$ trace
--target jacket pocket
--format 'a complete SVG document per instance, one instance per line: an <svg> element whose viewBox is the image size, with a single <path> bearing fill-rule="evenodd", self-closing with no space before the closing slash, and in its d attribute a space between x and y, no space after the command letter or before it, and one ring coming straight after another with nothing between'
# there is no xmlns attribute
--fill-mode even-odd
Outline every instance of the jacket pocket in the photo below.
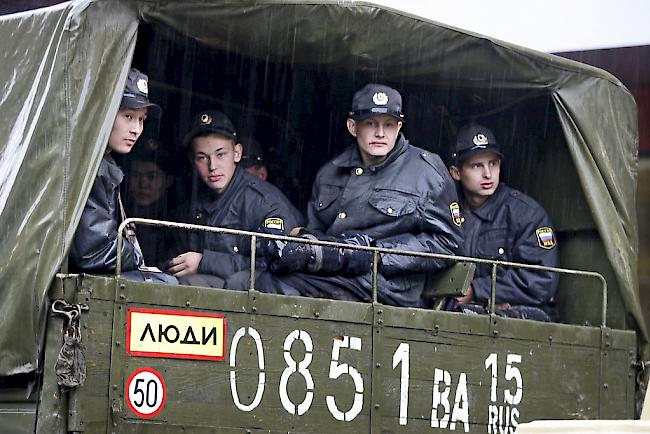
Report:
<svg viewBox="0 0 650 434"><path fill-rule="evenodd" d="M478 234L477 251L479 258L506 260L510 257L510 247L508 239L508 228L492 228Z"/></svg>
<svg viewBox="0 0 650 434"><path fill-rule="evenodd" d="M403 191L385 188L375 188L375 190L369 199L369 204L378 211L387 216L398 217L411 214L416 210L418 198L416 195Z"/></svg>
<svg viewBox="0 0 650 434"><path fill-rule="evenodd" d="M330 207L335 200L342 194L343 187L332 185L322 185L317 199L316 206L316 210L320 212L320 211L325 210Z"/></svg>

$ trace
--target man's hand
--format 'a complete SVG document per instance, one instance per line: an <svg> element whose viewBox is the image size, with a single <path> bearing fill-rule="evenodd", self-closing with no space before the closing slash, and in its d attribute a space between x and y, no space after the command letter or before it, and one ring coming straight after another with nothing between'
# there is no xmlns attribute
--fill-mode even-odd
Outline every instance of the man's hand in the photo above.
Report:
<svg viewBox="0 0 650 434"><path fill-rule="evenodd" d="M190 274L197 273L199 265L202 259L203 255L197 252L187 252L171 259L167 265L167 272L178 278Z"/></svg>
<svg viewBox="0 0 650 434"><path fill-rule="evenodd" d="M373 253L364 250L342 249L339 252L340 271L342 275L351 276L355 276L369 272L372 268ZM351 245L358 246L371 246L373 239L366 234L360 233L344 233L340 235L340 242Z"/></svg>
<svg viewBox="0 0 650 434"><path fill-rule="evenodd" d="M472 302L474 298L474 292L473 287L471 284L468 290L468 291L464 296L460 297L456 297L456 304L467 304Z"/></svg>
<svg viewBox="0 0 650 434"><path fill-rule="evenodd" d="M265 257L271 271L276 274L287 274L295 272L307 272L322 275L336 275L353 276L365 273L371 269L372 253L367 251L337 248L274 240L269 240L259 246ZM367 235L359 233L342 234L338 237L322 234L303 228L294 228L290 235L313 240L329 241L361 246L369 246L372 241Z"/></svg>
<svg viewBox="0 0 650 434"><path fill-rule="evenodd" d="M287 274L295 272L305 271L310 260L314 255L312 246L305 244L275 240L269 240L267 247L265 249L265 256L270 270L276 274Z"/></svg>

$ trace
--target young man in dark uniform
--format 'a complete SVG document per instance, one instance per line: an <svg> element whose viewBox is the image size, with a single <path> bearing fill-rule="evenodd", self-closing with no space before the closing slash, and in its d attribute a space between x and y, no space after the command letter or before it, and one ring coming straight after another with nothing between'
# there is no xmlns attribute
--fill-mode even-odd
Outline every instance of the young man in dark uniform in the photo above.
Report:
<svg viewBox="0 0 650 434"><path fill-rule="evenodd" d="M187 208L191 213L187 222L211 226L286 235L291 228L301 225L303 221L301 214L277 188L244 170L239 163L242 156L242 145L237 142L237 134L231 121L223 113L216 111L203 111L195 117L191 129L185 136L184 145L189 147L189 156L196 173L203 185ZM188 237L184 252L169 261L168 271L178 277L181 284L225 288L229 277L245 283L249 267L250 255L250 238L233 235L195 232ZM260 271L266 268L262 258L258 257L257 267Z"/></svg>
<svg viewBox="0 0 650 434"><path fill-rule="evenodd" d="M305 237L363 245L430 253L455 254L461 243L460 228L454 223L450 208L458 205L454 184L438 155L411 145L400 131L404 121L401 95L396 90L382 84L368 84L355 93L347 122L348 131L356 140L344 152L323 166L317 175L308 207L308 229L300 232ZM262 275L258 281L258 289L271 292L367 302L372 300L371 265L372 256L368 251L322 248L294 243L270 250L271 269L280 276ZM448 262L393 254L381 254L378 279L378 298L381 303L399 306L422 306L421 296L425 284L426 272L438 270L448 266Z"/></svg>
<svg viewBox="0 0 650 434"><path fill-rule="evenodd" d="M125 215L119 193L119 188L124 176L121 170L112 158L113 153L121 155L128 154L135 145L143 130L144 123L150 111L160 116L161 108L148 100L148 76L133 68L129 71L120 107L115 119L104 156L101 161L97 174L74 237L70 253L71 266L73 270L96 273L105 273L114 271L116 267L118 237L122 236L122 270L125 277L136 280L152 280L168 283L176 283L176 279L163 273L150 273L145 270L142 252L135 236L118 234L117 228Z"/></svg>
<svg viewBox="0 0 650 434"><path fill-rule="evenodd" d="M554 229L547 214L541 206L530 197L500 182L500 169L503 156L492 131L486 127L473 123L459 129L450 174L462 186L463 206L464 255L481 258L557 267L559 262ZM498 266L496 288L497 315L546 321L557 320L554 299L558 282L557 273ZM490 299L491 277L491 266L479 265L467 296L455 300L453 308L464 312L486 313L485 307Z"/></svg>

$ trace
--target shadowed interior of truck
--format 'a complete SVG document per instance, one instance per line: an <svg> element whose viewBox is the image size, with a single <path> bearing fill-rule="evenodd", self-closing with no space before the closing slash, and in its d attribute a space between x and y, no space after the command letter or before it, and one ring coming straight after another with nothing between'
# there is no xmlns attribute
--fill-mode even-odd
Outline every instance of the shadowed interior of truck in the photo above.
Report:
<svg viewBox="0 0 650 434"><path fill-rule="evenodd" d="M178 161L175 186L170 190L169 205L181 202L191 188L191 170L182 141L192 115L201 110L216 109L225 112L239 129L255 137L265 148L270 181L283 191L300 210L304 211L315 175L323 164L353 142L345 124L353 92L368 82L382 82L400 90L404 101L405 124L403 131L412 144L437 153L448 163L454 134L461 125L473 120L492 128L505 155L501 173L501 180L536 199L548 212L556 228L561 257L561 267L601 272L608 282L608 327L627 328L622 300L566 145L560 123L553 109L555 103L551 91L540 88L534 91L493 87L488 80L480 87L466 88L449 81L425 80L411 74L406 66L399 81L386 76L381 64L370 67L352 62L318 63L296 52L292 61L275 57L271 49L265 57L246 55L227 42L199 41L156 24L141 24L132 65L149 74L151 98L162 106L164 114L160 122L149 122L144 136L158 136ZM598 281L584 277L562 276L557 300L563 323L600 325L602 300Z"/></svg>

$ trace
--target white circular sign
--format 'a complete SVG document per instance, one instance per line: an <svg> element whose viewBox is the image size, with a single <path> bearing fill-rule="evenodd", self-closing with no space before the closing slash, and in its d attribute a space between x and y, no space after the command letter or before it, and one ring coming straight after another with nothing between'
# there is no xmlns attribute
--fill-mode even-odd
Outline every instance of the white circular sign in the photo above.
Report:
<svg viewBox="0 0 650 434"><path fill-rule="evenodd" d="M125 386L126 390L126 401L130 409L138 416L144 418L151 418L159 414L164 406L166 399L166 385L160 373L156 370L152 368L140 368L133 372L127 381Z"/></svg>

